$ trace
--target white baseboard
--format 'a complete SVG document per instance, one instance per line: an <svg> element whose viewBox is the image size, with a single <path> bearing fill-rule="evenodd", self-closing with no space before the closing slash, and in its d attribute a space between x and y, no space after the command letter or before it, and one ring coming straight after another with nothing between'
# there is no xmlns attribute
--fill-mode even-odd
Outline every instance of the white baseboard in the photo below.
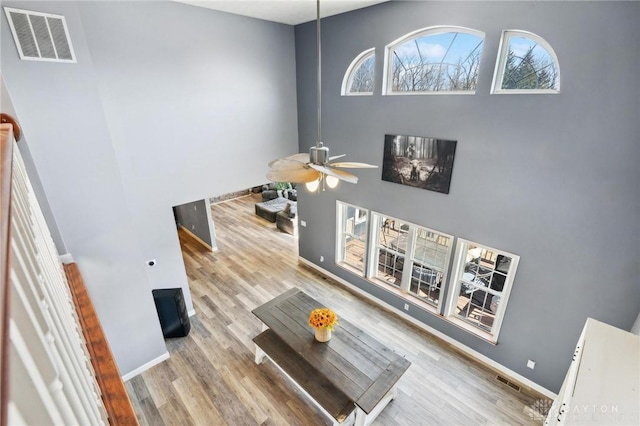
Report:
<svg viewBox="0 0 640 426"><path fill-rule="evenodd" d="M122 376L122 380L125 382L140 374L145 371L162 362L170 358L170 354L166 351L164 354L150 361L145 364Z"/></svg>
<svg viewBox="0 0 640 426"><path fill-rule="evenodd" d="M66 254L59 255L59 259L64 265L70 264L75 262L71 254L69 253L64 253Z"/></svg>
<svg viewBox="0 0 640 426"><path fill-rule="evenodd" d="M497 362L474 350L445 334L429 326L406 314L405 312L387 304L379 299L357 287L352 284L304 258L299 256L299 261L322 274L334 280L355 292L365 297L377 305L396 314L405 320L448 343L468 355L491 368L507 376L517 382L551 399L555 399L558 395Z"/></svg>
<svg viewBox="0 0 640 426"><path fill-rule="evenodd" d="M195 308L188 311L188 316L191 317L195 316L196 314Z"/></svg>

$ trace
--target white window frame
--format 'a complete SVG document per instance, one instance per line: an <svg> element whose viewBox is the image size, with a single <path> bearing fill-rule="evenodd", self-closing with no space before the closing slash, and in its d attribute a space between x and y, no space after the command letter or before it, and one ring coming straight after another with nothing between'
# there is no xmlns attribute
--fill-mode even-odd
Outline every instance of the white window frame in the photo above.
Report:
<svg viewBox="0 0 640 426"><path fill-rule="evenodd" d="M368 259L369 243L368 239L370 230L368 228L365 234L367 239L364 242L364 253L362 270L359 270L358 267L347 263L343 257L343 253L345 252L345 244L344 240L346 220L344 216L344 208L350 207L355 209L354 220L354 227L359 224L361 224L366 221L358 218L358 213L362 211L366 212L367 227L370 227L371 215L369 210L352 204L336 200L336 236L335 259L336 264L343 266L353 271L358 271L362 277L364 276L367 269ZM358 238L354 235L351 236Z"/></svg>
<svg viewBox="0 0 640 426"><path fill-rule="evenodd" d="M406 34L395 40L385 47L383 73L382 96L390 95L394 96L415 95L472 95L476 93L476 90L459 91L422 91L396 92L392 90L392 68L393 64L392 57L392 52L400 45L410 40L424 36L434 35L452 32L461 32L480 37L483 39L483 49L486 36L484 32L467 27L457 26L440 25L422 28Z"/></svg>
<svg viewBox="0 0 640 426"><path fill-rule="evenodd" d="M72 63L77 63L75 52L73 47L65 17L61 15L46 13L8 7L4 7L5 13L20 59L23 60L49 62ZM39 57L35 57L25 56L20 45L19 41L13 21L9 16L10 12L22 13L22 14L38 16L44 17L47 25L47 29L52 40L53 38L48 20L45 18L53 18L61 20L65 33L69 49L72 59L48 58L41 57L40 48L37 42L35 44ZM32 26L31 20L27 17L33 40L37 39ZM57 57L58 53L54 42L52 46Z"/></svg>
<svg viewBox="0 0 640 426"><path fill-rule="evenodd" d="M347 69L343 78L341 93L342 96L373 96L373 91L369 92L352 92L350 89L352 85L354 74L366 60L373 56L375 61L375 46L362 52L356 56ZM375 64L374 66L374 79L375 77ZM374 83L374 89L375 87L375 81Z"/></svg>
<svg viewBox="0 0 640 426"><path fill-rule="evenodd" d="M404 257L405 260L402 271L402 280L399 289L406 293L410 283L410 277L407 277L404 271L407 264L406 260L413 255L413 243L415 239L415 226L406 221L390 216L378 212L372 211L370 215L370 224L369 233L370 249L369 258L367 264L367 278L373 281L381 282L392 287L394 286L377 277L378 261L381 247L379 243L379 231L382 225L381 218L396 220L405 224L409 225L409 230L407 233L407 248L404 254L392 249L385 248L385 250L397 255Z"/></svg>
<svg viewBox="0 0 640 426"><path fill-rule="evenodd" d="M520 258L518 255L513 254L478 243L464 239L458 238L455 251L454 260L448 285L448 289L446 305L444 315L450 320L466 330L478 335L494 343L497 343L499 332L504 319L510 293L512 288ZM511 258L510 270L506 277L494 321L490 333L457 317L456 309L465 267L466 263L466 255L470 244L493 252Z"/></svg>
<svg viewBox="0 0 640 426"><path fill-rule="evenodd" d="M447 301L446 296L448 288L449 265L455 244L455 239L453 236L422 226L416 226L412 247L412 256L410 260L411 266L409 281L409 287L413 278L413 266L417 263L423 267L427 267L432 270L438 271L438 265L424 264L419 260L415 258L415 252L418 236L417 232L420 229L437 234L439 238L444 237L449 239L449 248L447 252L442 270L442 280L440 288L440 296L437 304L434 305L439 313L443 312ZM425 303L432 304L430 301L425 301L417 295L410 292L410 286L407 291L413 296L420 300L424 301Z"/></svg>
<svg viewBox="0 0 640 426"><path fill-rule="evenodd" d="M503 30L499 47L492 84L491 94L556 94L560 93L561 78L559 61L554 50L548 42L541 37L531 32L520 30ZM522 37L532 40L545 49L553 61L556 69L557 81L557 89L502 89L503 80L510 43L512 37Z"/></svg>
<svg viewBox="0 0 640 426"><path fill-rule="evenodd" d="M379 243L379 234L382 224L382 218L395 220L409 226L407 233L407 244L405 253L395 253L404 257L404 262L402 270L402 279L399 287L400 291L419 301L439 313L443 312L443 308L446 304L445 296L448 285L449 266L455 240L453 236L424 226L419 225L375 211L370 211L369 218L369 232L368 239L369 254L366 271L366 278L373 282L379 282L394 288L398 288L377 277L379 255L381 247ZM432 232L449 239L450 243L449 249L446 256L445 265L442 271L443 275L441 289L441 296L437 304L429 302L410 292L413 268L415 262L419 263L415 258L415 249L418 229L423 229L428 232ZM389 251L389 247L384 249Z"/></svg>

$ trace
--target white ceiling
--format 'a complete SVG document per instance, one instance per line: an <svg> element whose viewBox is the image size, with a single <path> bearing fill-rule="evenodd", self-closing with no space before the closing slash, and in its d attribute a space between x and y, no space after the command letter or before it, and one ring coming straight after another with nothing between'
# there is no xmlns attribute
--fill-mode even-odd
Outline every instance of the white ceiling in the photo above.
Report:
<svg viewBox="0 0 640 426"><path fill-rule="evenodd" d="M316 19L316 0L173 0L182 3L216 10L291 25L295 25ZM321 17L330 16L370 6L375 4L382 3L389 0L321 0L320 5Z"/></svg>

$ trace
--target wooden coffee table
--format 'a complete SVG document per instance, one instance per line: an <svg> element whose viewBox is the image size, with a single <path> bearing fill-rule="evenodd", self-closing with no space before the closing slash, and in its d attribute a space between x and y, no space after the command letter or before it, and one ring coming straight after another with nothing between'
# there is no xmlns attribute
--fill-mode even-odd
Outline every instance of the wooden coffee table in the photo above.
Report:
<svg viewBox="0 0 640 426"><path fill-rule="evenodd" d="M295 287L252 311L264 324L266 330L252 340L256 343L256 363L261 363L264 357L268 357L321 408L323 412L334 420L334 424L354 424L361 426L370 424L381 411L396 395L397 382L409 367L411 363L358 328L339 316L339 322L330 341L326 343L315 342L313 329L308 325L308 317L311 310L325 306Z"/></svg>

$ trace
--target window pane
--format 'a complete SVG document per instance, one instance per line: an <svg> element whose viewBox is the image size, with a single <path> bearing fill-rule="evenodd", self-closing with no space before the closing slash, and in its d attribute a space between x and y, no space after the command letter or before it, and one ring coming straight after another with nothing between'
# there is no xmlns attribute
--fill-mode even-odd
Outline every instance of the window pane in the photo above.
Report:
<svg viewBox="0 0 640 426"><path fill-rule="evenodd" d="M485 331L491 332L499 297L479 289L468 289L462 288L457 306L458 311L456 316L476 326Z"/></svg>
<svg viewBox="0 0 640 426"><path fill-rule="evenodd" d="M373 93L374 87L375 54L370 54L353 72L351 78L351 84L349 88L349 93Z"/></svg>
<svg viewBox="0 0 640 426"><path fill-rule="evenodd" d="M345 242L345 253L344 262L351 266L352 266L361 271L365 270L364 269L364 260L366 247L366 243L360 239L352 238L348 238Z"/></svg>
<svg viewBox="0 0 640 426"><path fill-rule="evenodd" d="M361 271L364 271L366 247L368 219L368 215L366 210L343 204L339 204L342 211L342 224L340 224L340 235L342 251L338 256L338 260Z"/></svg>
<svg viewBox="0 0 640 426"><path fill-rule="evenodd" d="M451 238L423 228L416 228L416 240L413 255L413 264L411 284L409 291L430 304L437 305L439 302L440 291L442 287L444 272L447 267L447 262L451 244Z"/></svg>
<svg viewBox="0 0 640 426"><path fill-rule="evenodd" d="M511 261L511 258L480 247L469 244L467 254L467 260L462 278L463 282L467 285L472 285L476 287L489 287L495 295L503 290L504 285Z"/></svg>
<svg viewBox="0 0 640 426"><path fill-rule="evenodd" d="M502 312L506 307L506 300L507 296L505 286L514 280L509 276L515 273L514 256L503 254L493 249L477 245L460 239L458 243L461 247L460 270L454 272L458 275L457 285L452 294L454 298L449 314L474 326L483 331L491 333L496 340L499 326L496 317L501 318Z"/></svg>
<svg viewBox="0 0 640 426"><path fill-rule="evenodd" d="M443 271L446 267L446 263L451 243L450 238L422 228L418 228L416 234L416 244L414 254L414 259L420 262L431 266Z"/></svg>
<svg viewBox="0 0 640 426"><path fill-rule="evenodd" d="M440 292L442 288L443 277L443 273L430 268L424 265L414 263L412 270L412 275L411 279L410 292L425 301L434 305L437 305L440 299Z"/></svg>
<svg viewBox="0 0 640 426"><path fill-rule="evenodd" d="M521 36L512 36L509 40L509 45L502 82L501 89L535 90L536 89L558 89L557 69L555 61L548 51L535 40Z"/></svg>
<svg viewBox="0 0 640 426"><path fill-rule="evenodd" d="M378 260L377 277L395 286L400 286L402 279L402 272L404 265L406 249L407 250L409 225L396 219L391 218L381 217L380 220L381 226L378 238L378 243L379 251Z"/></svg>
<svg viewBox="0 0 640 426"><path fill-rule="evenodd" d="M479 64L483 43L482 37L464 32L452 31L453 32L424 34L395 47L391 52L391 73L392 77L391 88L392 92L468 91L474 91L477 84Z"/></svg>

